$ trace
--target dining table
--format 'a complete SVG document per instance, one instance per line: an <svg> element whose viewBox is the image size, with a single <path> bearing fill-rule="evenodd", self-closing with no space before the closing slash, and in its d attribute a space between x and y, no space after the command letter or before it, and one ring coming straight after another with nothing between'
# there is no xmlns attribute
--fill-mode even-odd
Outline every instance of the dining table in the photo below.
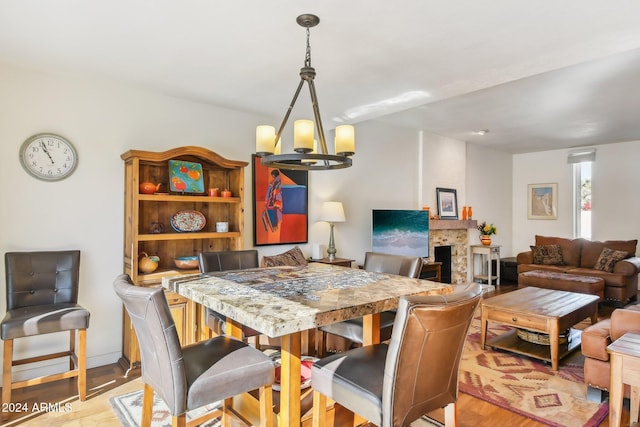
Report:
<svg viewBox="0 0 640 427"><path fill-rule="evenodd" d="M302 334L328 324L350 319L363 317L364 345L378 343L380 339L380 312L396 308L401 296L447 294L453 292L453 286L449 284L321 263L310 263L303 266L284 266L235 270L162 278L162 286L227 317L226 334L242 338L242 324L258 331L269 337L281 339L280 384L280 410L277 418L279 427L297 427L301 425L301 379Z"/></svg>

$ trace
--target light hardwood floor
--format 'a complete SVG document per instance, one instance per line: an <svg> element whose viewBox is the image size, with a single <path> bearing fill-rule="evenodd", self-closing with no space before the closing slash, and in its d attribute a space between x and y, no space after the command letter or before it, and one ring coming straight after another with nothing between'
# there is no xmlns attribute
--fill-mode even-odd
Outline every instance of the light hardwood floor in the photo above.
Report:
<svg viewBox="0 0 640 427"><path fill-rule="evenodd" d="M30 409L36 404L51 402L70 403L70 410L66 412L38 412L30 414L12 413L2 426L45 426L50 427L65 426L120 426L119 422L109 403L109 398L142 388L140 378L124 378L123 373L117 365L113 364L88 370L87 376L88 390L86 401L80 402L77 397L76 379L68 379L18 390L14 390L12 402L24 404ZM460 392L458 404L459 427L487 427L502 426L540 427L544 425ZM627 408L623 412L623 425L629 425L629 412ZM436 411L429 416L443 422L442 411ZM611 313L606 307L600 314L606 317ZM599 427L609 427L609 422L607 418ZM503 284L501 291L505 292L511 289Z"/></svg>

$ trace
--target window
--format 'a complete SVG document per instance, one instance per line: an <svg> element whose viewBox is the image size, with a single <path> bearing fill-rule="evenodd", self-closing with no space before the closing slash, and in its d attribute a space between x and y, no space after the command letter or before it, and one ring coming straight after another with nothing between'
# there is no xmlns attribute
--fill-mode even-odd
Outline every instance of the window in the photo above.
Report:
<svg viewBox="0 0 640 427"><path fill-rule="evenodd" d="M592 202L591 183L592 185L591 174L591 170L592 162L585 162L573 163L574 191L574 238L580 238L591 239L591 222Z"/></svg>

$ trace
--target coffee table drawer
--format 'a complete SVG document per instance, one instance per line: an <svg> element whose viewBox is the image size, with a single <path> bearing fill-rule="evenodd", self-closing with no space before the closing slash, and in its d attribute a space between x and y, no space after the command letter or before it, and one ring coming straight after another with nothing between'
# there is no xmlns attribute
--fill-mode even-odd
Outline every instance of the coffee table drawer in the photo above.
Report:
<svg viewBox="0 0 640 427"><path fill-rule="evenodd" d="M489 310L488 319L494 321L524 328L530 328L541 331L546 331L546 321L538 317L524 314L517 314L499 311L500 310Z"/></svg>

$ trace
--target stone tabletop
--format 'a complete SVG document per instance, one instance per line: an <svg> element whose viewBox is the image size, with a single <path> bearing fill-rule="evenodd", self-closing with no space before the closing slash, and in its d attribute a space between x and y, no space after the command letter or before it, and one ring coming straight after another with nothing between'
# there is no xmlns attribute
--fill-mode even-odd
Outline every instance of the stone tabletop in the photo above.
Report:
<svg viewBox="0 0 640 427"><path fill-rule="evenodd" d="M276 337L395 308L400 296L422 294L445 294L453 291L452 285L435 282L318 263L311 263L302 267L278 267L246 269L176 277L166 277L162 279L162 286L271 337Z"/></svg>

